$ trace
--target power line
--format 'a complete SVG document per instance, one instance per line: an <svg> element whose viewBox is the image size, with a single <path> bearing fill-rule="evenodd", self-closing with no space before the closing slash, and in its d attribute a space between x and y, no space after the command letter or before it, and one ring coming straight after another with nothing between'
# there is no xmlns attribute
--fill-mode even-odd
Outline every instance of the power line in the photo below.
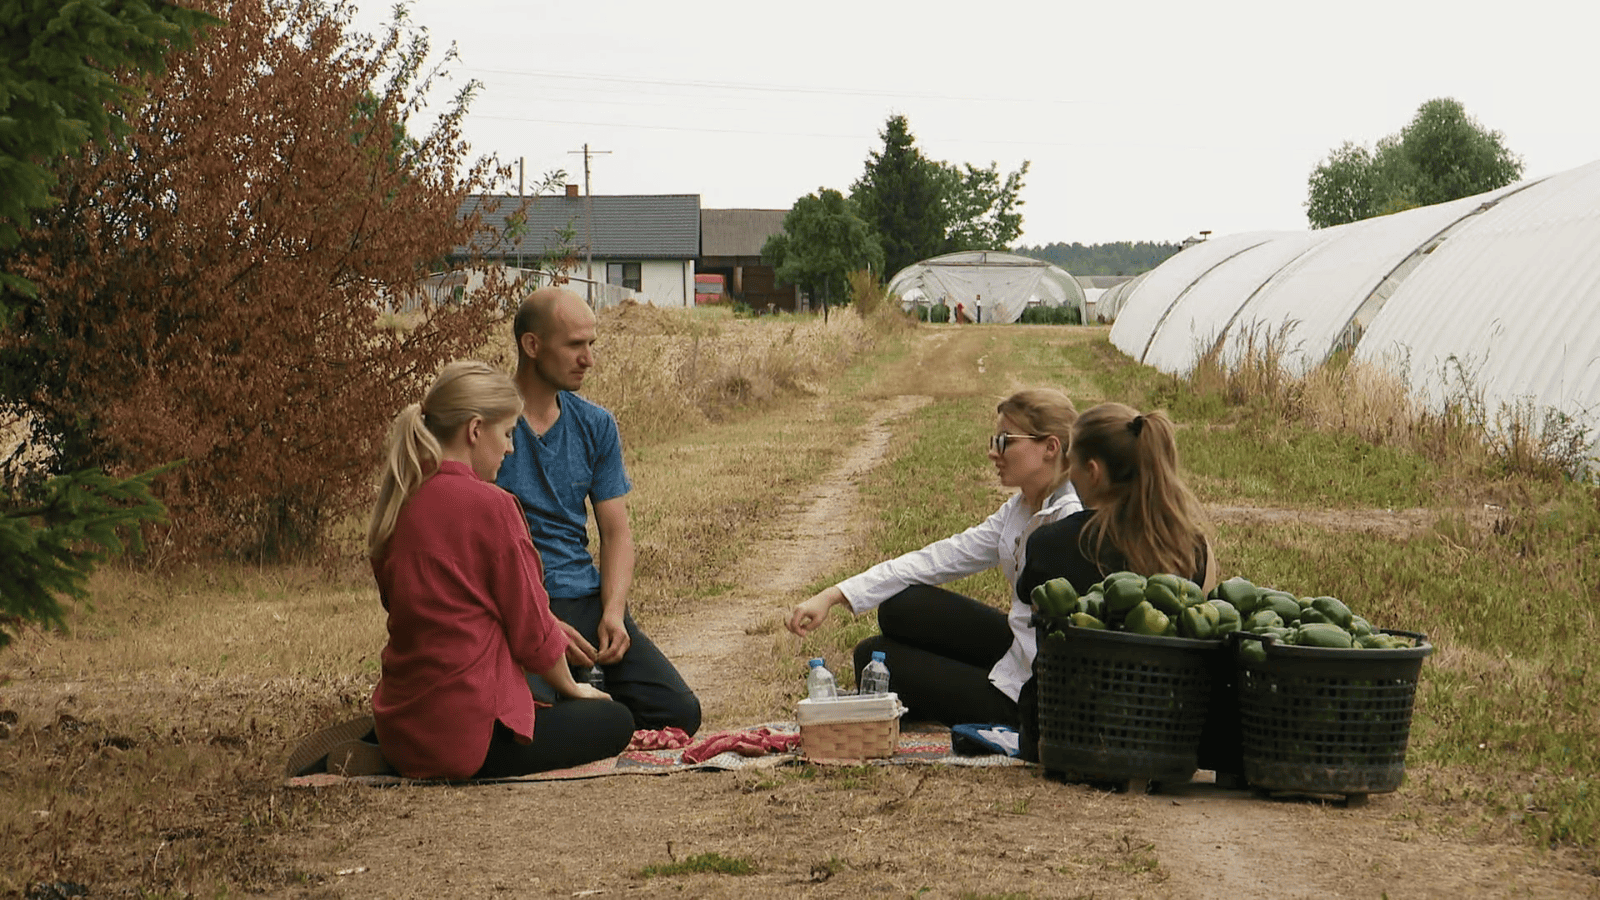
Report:
<svg viewBox="0 0 1600 900"><path fill-rule="evenodd" d="M789 132L766 130L749 130L611 122L576 121L512 116L498 116L469 113L468 118L545 124L718 134L777 137L818 138L834 140L871 141L876 139L876 134L833 134L813 132ZM1081 147L1083 142L1053 142L1033 140L999 140L964 137L956 138L918 137L919 144L935 143L961 143L1032 147Z"/></svg>
<svg viewBox="0 0 1600 900"><path fill-rule="evenodd" d="M857 96L936 100L978 103L1010 102L1036 104L1075 105L1091 102L1084 100L1013 97L979 97L899 91L883 91L847 88L822 88L707 81L678 80L533 70L496 69L466 66L466 71L515 76L605 82L639 85L681 87L779 93L817 94L831 96Z"/></svg>

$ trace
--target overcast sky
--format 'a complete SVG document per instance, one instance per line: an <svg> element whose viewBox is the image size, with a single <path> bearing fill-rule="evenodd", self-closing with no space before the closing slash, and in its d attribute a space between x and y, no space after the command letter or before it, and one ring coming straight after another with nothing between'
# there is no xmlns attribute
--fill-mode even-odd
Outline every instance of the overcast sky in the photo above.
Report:
<svg viewBox="0 0 1600 900"><path fill-rule="evenodd" d="M1600 70L1594 59L1600 4L1530 0L1513 3L1346 0L1342 2L999 2L955 4L822 0L801 4L716 0L600 0L552 5L511 0L415 0L410 20L428 28L437 52L454 42L460 55L451 86L473 77L484 84L465 126L475 153L525 160L528 177L560 167L582 184L582 145L607 153L590 158L593 193L699 193L703 208L784 208L821 186L849 192L890 113L904 114L923 152L934 159L1015 168L1028 159L1022 243L1180 240L1197 232L1303 229L1307 174L1344 139L1368 144L1403 127L1428 98L1451 96L1523 158L1528 178L1552 174L1600 159ZM367 0L356 26L375 31L390 6Z"/></svg>

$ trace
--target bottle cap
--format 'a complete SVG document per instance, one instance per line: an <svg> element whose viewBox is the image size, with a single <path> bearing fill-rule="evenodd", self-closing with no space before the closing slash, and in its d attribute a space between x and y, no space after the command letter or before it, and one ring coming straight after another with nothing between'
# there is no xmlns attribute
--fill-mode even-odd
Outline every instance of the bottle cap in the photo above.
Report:
<svg viewBox="0 0 1600 900"><path fill-rule="evenodd" d="M821 658L812 658L808 664L812 668L824 666L824 660Z"/></svg>
<svg viewBox="0 0 1600 900"><path fill-rule="evenodd" d="M872 651L872 660L877 661L885 661L885 651Z"/></svg>

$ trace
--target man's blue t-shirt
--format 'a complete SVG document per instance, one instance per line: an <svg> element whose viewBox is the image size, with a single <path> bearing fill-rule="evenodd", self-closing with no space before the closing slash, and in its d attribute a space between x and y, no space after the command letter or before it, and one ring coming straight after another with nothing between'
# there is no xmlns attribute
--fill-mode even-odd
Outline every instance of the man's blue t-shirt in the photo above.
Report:
<svg viewBox="0 0 1600 900"><path fill-rule="evenodd" d="M495 482L521 500L534 544L539 551L545 568L545 587L550 597L572 599L597 595L601 579L588 548L588 511L584 502L597 503L628 493L632 488L625 469L617 423L609 411L573 393L564 391L557 393L561 416L541 439L519 415L513 440L514 452L504 459Z"/></svg>

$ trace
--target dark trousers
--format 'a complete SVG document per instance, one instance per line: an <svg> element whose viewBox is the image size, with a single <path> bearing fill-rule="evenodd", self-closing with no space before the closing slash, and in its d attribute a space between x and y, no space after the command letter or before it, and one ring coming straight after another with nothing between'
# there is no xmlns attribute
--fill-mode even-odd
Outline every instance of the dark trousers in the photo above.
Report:
<svg viewBox="0 0 1600 900"><path fill-rule="evenodd" d="M674 726L693 736L702 722L700 702L672 664L636 624L630 614L625 614L624 625L632 643L621 660L614 664L602 666L605 680L604 690L631 712L636 729L657 729ZM592 644L598 646L598 629L602 608L599 596L576 599L551 598L549 607L558 618L577 629ZM536 676L529 679L536 700L547 703L556 703L554 689Z"/></svg>
<svg viewBox="0 0 1600 900"><path fill-rule="evenodd" d="M602 700L566 699L554 706L537 709L532 743L519 744L513 732L496 720L484 764L474 778L496 778L513 777L574 766L620 754L629 744L634 730L632 716L622 704ZM536 676L529 676L531 682L544 683Z"/></svg>
<svg viewBox="0 0 1600 900"><path fill-rule="evenodd" d="M907 719L936 721L947 726L966 723L1003 724L1017 729L1020 724L1018 705L989 681L989 672L1010 648L1013 637L1005 614L968 597L934 586L912 585L885 601L877 610L881 635L862 640L853 651L857 681L875 649L883 651L890 674L890 687L908 708Z"/></svg>

